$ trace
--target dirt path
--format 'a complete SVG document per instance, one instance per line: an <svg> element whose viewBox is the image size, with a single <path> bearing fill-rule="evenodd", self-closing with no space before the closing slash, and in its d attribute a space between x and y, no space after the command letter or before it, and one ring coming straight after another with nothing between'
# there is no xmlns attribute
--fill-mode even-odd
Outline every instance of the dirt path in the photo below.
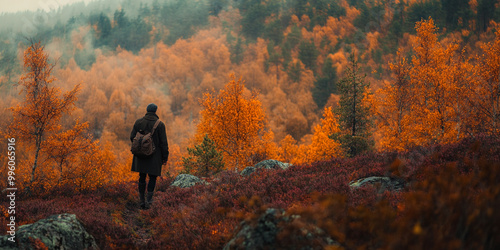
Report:
<svg viewBox="0 0 500 250"><path fill-rule="evenodd" d="M127 202L126 208L123 212L123 218L129 229L133 234L132 234L134 245L139 249L145 249L152 238L151 228L151 224L146 221L145 216L148 210L143 210L139 208L139 202Z"/></svg>

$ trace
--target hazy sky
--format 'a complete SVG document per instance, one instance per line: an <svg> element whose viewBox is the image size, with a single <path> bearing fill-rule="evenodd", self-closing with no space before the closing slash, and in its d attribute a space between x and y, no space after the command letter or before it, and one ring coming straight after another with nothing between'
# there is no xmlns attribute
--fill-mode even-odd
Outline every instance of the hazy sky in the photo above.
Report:
<svg viewBox="0 0 500 250"><path fill-rule="evenodd" d="M96 0L0 0L0 13L9 12L13 12L29 10L35 10L40 9L44 10L57 9L61 6L71 3L80 2L90 2Z"/></svg>

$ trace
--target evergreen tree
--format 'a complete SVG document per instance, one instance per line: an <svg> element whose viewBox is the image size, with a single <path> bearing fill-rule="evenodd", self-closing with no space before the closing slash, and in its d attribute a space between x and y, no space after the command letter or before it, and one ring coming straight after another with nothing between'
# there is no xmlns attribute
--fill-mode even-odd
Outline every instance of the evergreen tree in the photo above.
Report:
<svg viewBox="0 0 500 250"><path fill-rule="evenodd" d="M278 82L280 78L280 71L282 71L282 69L281 68L284 60L282 55L278 49L277 51L274 45L274 42L270 41L267 48L269 56L265 63L265 68L267 72L272 66L276 72L276 82Z"/></svg>
<svg viewBox="0 0 500 250"><path fill-rule="evenodd" d="M283 36L284 28L280 20L278 19L273 21L267 25L265 25L263 32L263 37L267 39L268 39L276 44L280 44L283 41L284 35Z"/></svg>
<svg viewBox="0 0 500 250"><path fill-rule="evenodd" d="M405 20L405 31L409 31L413 32L415 23L427 18L431 17L435 18L435 23L436 21L437 26L441 27L445 26L445 14L442 8L440 1L434 0L424 1L418 2L411 4L408 8L408 12L407 17Z"/></svg>
<svg viewBox="0 0 500 250"><path fill-rule="evenodd" d="M370 118L370 109L366 99L367 92L370 84L364 81L366 75L361 75L360 68L354 54L351 54L349 58L350 63L345 73L345 77L340 80L338 84L340 96L339 105L336 111L339 117L339 121L341 128L341 132L332 135L332 137L341 143L348 156L354 157L364 151L368 150L371 146L372 142L370 138L370 129L371 125Z"/></svg>
<svg viewBox="0 0 500 250"><path fill-rule="evenodd" d="M14 82L10 80L16 73L16 68L20 67L17 60L16 47L11 45L11 43L9 42L3 41L5 42L0 42L0 65L2 65L2 67L0 67L0 75L1 75L5 76L6 80L7 81L1 81L0 79L0 87L4 85L5 84L10 84Z"/></svg>
<svg viewBox="0 0 500 250"><path fill-rule="evenodd" d="M289 44L290 49L293 49L299 44L302 37L301 30L297 25L293 25L291 28L291 32L287 35L286 43Z"/></svg>
<svg viewBox="0 0 500 250"><path fill-rule="evenodd" d="M263 34L265 26L264 25L267 14L266 7L260 3L256 4L250 6L248 10L243 14L241 21L241 31L247 38L251 40L255 40Z"/></svg>
<svg viewBox="0 0 500 250"><path fill-rule="evenodd" d="M304 41L300 43L299 48L299 58L305 66L314 71L315 71L316 61L317 58L319 53L315 46L314 42L313 41L307 42L308 41Z"/></svg>
<svg viewBox="0 0 500 250"><path fill-rule="evenodd" d="M289 68L288 73L288 77L294 82L299 82L301 77L302 69L301 64L298 60L297 62L292 62Z"/></svg>
<svg viewBox="0 0 500 250"><path fill-rule="evenodd" d="M187 148L189 157L183 157L183 164L185 172L193 172L195 175L207 177L208 176L220 172L224 168L223 157L221 152L217 151L215 143L206 135L205 135L201 144L193 147L195 148Z"/></svg>
<svg viewBox="0 0 500 250"><path fill-rule="evenodd" d="M243 42L240 36L238 36L237 40L235 45L231 47L231 52L230 56L231 62L235 64L239 64L243 59L244 54L243 53L244 51Z"/></svg>
<svg viewBox="0 0 500 250"><path fill-rule="evenodd" d="M472 11L469 5L469 0L442 0L441 4L445 15L445 19L446 25L449 29L454 30L461 28L467 28L470 19L472 15Z"/></svg>
<svg viewBox="0 0 500 250"><path fill-rule="evenodd" d="M314 87L312 92L313 98L316 103L320 109L323 109L329 98L332 93L336 93L337 91L336 83L337 81L336 67L334 67L331 59L328 57L324 64L322 69L323 77L319 78L314 84Z"/></svg>
<svg viewBox="0 0 500 250"><path fill-rule="evenodd" d="M477 12L477 22L479 31L486 31L489 25L491 19L494 17L496 0L480 0L478 1Z"/></svg>

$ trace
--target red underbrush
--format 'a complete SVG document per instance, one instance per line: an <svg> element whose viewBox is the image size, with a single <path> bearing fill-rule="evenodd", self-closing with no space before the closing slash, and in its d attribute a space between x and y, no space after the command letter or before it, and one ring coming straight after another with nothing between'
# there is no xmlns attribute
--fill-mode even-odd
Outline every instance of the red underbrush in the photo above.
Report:
<svg viewBox="0 0 500 250"><path fill-rule="evenodd" d="M227 171L211 177L210 185L199 185L189 188L170 187L174 177L164 177L158 181L153 206L148 210L138 210L138 196L136 183L118 183L84 193L76 193L63 188L35 196L24 197L16 202L16 220L19 225L31 223L56 213L74 213L97 242L101 249L221 249L237 231L241 221L255 222L260 214L268 207L284 209L287 213L297 215L294 222L284 225L277 238L276 248L287 245L292 241L299 249L302 242L295 242L297 233L308 227L319 227L342 248L349 249L365 248L374 249L438 248L443 249L493 249L500 244L500 216L496 211L500 206L500 140L495 137L480 136L466 139L454 144L415 148L404 152L373 152L350 159L333 159L308 165L294 166L286 170L260 170L246 177ZM407 184L403 191L382 191L376 186L369 186L351 190L348 183L353 180L370 176L386 176L405 180ZM6 232L7 216L0 216L0 230ZM2 202L2 213L6 213L7 202Z"/></svg>

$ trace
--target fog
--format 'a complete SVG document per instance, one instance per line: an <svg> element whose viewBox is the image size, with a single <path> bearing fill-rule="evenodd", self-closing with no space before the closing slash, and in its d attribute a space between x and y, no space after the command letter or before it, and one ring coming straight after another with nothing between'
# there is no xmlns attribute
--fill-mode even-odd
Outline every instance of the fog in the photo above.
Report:
<svg viewBox="0 0 500 250"><path fill-rule="evenodd" d="M11 13L29 11L38 11L38 10L42 11L49 12L53 10L56 10L66 5L75 3L80 2L88 3L92 1L98 1L96 0L18 0L14 1L6 0L0 0L0 14L7 13Z"/></svg>

